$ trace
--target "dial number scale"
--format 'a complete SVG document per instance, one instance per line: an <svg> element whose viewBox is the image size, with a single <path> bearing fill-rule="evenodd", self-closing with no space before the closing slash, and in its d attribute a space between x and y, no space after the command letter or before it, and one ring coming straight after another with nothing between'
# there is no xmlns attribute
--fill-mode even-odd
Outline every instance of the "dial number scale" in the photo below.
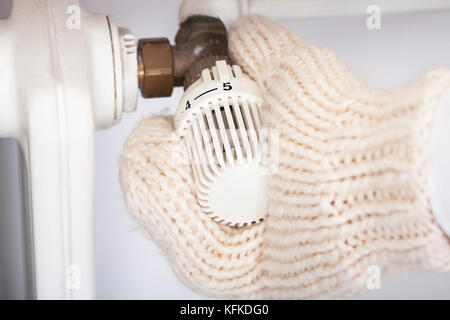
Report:
<svg viewBox="0 0 450 320"><path fill-rule="evenodd" d="M227 82L223 83L222 89L225 91L229 91L233 89L232 88L231 82ZM194 98L194 100L196 100L202 96L211 92L218 90L218 88L217 87L209 90L205 91ZM187 100L185 107L185 110L187 110L191 108L191 104L190 100Z"/></svg>

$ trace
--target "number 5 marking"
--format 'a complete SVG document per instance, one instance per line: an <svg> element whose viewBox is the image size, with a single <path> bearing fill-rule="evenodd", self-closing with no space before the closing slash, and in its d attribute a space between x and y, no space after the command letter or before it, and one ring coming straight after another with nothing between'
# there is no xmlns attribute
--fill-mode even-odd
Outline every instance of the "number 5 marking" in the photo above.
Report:
<svg viewBox="0 0 450 320"><path fill-rule="evenodd" d="M228 91L232 90L232 87L230 82L227 82L223 83L223 89L224 91Z"/></svg>

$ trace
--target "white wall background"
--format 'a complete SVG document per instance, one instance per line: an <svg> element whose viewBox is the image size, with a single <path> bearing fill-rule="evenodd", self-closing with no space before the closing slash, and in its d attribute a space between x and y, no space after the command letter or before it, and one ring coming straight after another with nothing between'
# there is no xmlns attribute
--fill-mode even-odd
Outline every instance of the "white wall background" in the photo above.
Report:
<svg viewBox="0 0 450 320"><path fill-rule="evenodd" d="M22 298L26 297L26 270L25 263L26 259L25 254L24 220L21 193L21 174L20 172L21 160L20 148L17 142L11 139L0 139L0 299ZM6 18L11 10L11 0L0 0L0 18Z"/></svg>
<svg viewBox="0 0 450 320"><path fill-rule="evenodd" d="M131 131L141 119L161 113L173 113L182 91L177 88L171 98L140 100L137 112L124 115L121 123L113 128L96 133L96 153L97 290L99 299L190 299L203 298L187 288L177 279L164 255L138 227L127 213L118 181L118 162L123 143ZM330 48L343 58L352 71L371 85L387 88L409 80L422 74L432 67L443 66L450 67L450 42L448 38L450 27L450 12L408 14L382 17L382 30L370 32L366 27L366 16L363 9L361 17L282 21L307 40ZM7 141L0 140L0 298L23 297L21 274L23 260L20 254L1 243L14 241L17 246L21 245L20 234L5 233L5 229L21 229L16 225L21 221L16 217L21 203L4 195L20 189L13 184L17 159L13 152L15 146ZM113 15L119 25L128 27L139 37L166 37L173 38L177 30L177 11L180 0L81 0L84 7L92 11ZM383 283L381 290L368 292L361 298L450 299L450 274L410 273ZM0 18L7 9L9 0L0 0ZM5 223L2 215L11 217ZM15 261L15 268L11 267L11 261Z"/></svg>

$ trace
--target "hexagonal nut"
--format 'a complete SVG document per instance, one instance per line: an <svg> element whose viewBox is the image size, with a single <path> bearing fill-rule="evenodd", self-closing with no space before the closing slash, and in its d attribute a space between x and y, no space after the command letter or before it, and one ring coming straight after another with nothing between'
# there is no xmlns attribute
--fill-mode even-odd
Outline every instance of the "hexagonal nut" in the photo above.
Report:
<svg viewBox="0 0 450 320"><path fill-rule="evenodd" d="M140 39L138 46L139 70L139 84L143 98L145 98L170 96L174 86L173 63L172 49L169 40L165 38L151 38L149 39Z"/></svg>

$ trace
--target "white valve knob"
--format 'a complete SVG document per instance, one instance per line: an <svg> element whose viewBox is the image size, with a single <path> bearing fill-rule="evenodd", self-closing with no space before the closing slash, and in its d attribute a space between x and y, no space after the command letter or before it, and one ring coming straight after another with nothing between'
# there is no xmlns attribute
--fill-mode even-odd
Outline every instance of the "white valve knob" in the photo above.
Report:
<svg viewBox="0 0 450 320"><path fill-rule="evenodd" d="M187 89L180 102L174 119L178 134L184 137L190 152L190 158L196 183L198 200L204 212L209 214L215 221L234 226L242 226L261 221L265 217L266 209L266 191L265 172L261 169L262 151L261 145L265 143L261 125L260 111L263 101L259 88L250 78L243 74L239 66L230 66L224 61L217 61L214 67L202 71L200 78Z"/></svg>

